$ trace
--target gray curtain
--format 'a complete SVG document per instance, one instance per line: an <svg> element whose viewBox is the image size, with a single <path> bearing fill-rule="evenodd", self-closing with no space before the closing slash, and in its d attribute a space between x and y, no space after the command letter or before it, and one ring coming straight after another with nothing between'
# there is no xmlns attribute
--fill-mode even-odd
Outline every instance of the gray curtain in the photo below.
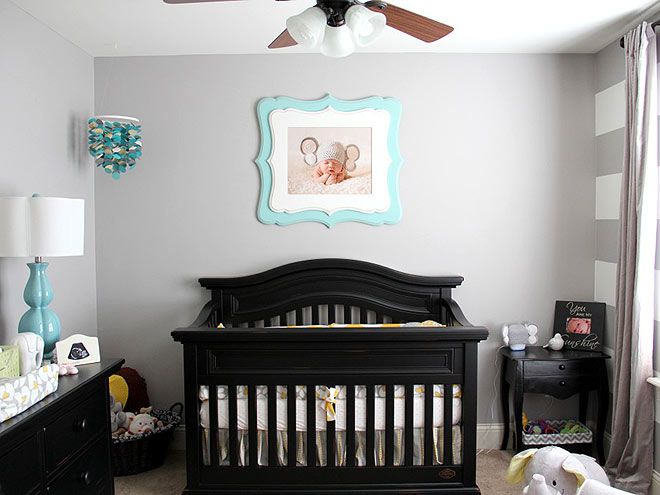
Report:
<svg viewBox="0 0 660 495"><path fill-rule="evenodd" d="M617 317L614 378L614 403L611 447L606 466L615 487L634 493L648 493L652 477L654 432L654 392L645 379L653 375L654 301L655 297L654 280L658 198L657 60L655 35L649 23L643 23L625 36L626 77L626 112L623 171L621 190L619 251L617 274Z"/></svg>

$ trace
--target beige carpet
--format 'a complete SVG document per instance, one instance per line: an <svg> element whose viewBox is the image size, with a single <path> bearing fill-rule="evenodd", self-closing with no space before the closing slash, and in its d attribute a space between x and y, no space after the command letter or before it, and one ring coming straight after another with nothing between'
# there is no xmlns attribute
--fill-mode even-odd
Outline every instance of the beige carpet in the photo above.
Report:
<svg viewBox="0 0 660 495"><path fill-rule="evenodd" d="M180 495L185 485L185 460L183 452L171 452L164 466L155 470L138 475L119 478L115 480L116 495ZM483 495L520 495L521 487L512 486L507 484L504 479L505 472L512 454L507 451L491 450L493 451L479 451L477 459L477 481Z"/></svg>

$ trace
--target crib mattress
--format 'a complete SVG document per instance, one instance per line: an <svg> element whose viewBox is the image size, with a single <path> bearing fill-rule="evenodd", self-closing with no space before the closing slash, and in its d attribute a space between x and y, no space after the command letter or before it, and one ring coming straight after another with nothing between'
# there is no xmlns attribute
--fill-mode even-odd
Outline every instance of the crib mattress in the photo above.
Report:
<svg viewBox="0 0 660 495"><path fill-rule="evenodd" d="M356 387L355 408L355 431L366 431L366 394L365 387ZM268 405L266 387L257 387L257 430L268 430ZM305 388L301 386L296 395L296 431L307 431L307 403ZM394 427L403 429L405 422L405 394L404 387L398 385L395 389L394 408ZM421 429L424 425L424 386L416 386L413 401L413 426ZM316 431L325 431L327 426L325 387L317 387L316 412ZM346 431L346 410L345 387L338 387L338 395L334 407L336 411L335 426L336 431ZM374 402L375 430L385 430L385 392L377 387ZM435 386L433 401L433 426L439 427L444 425L444 395L442 387ZM278 395L276 403L277 413L277 430L287 431L287 408L286 389L278 387ZM227 429L229 424L228 401L226 394L226 387L218 387L218 428ZM247 393L238 393L237 400L237 419L239 430L248 430L248 406ZM453 388L451 425L459 425L462 418L461 388L455 385ZM203 401L200 410L200 423L203 428L209 428L208 388L202 386L199 399Z"/></svg>

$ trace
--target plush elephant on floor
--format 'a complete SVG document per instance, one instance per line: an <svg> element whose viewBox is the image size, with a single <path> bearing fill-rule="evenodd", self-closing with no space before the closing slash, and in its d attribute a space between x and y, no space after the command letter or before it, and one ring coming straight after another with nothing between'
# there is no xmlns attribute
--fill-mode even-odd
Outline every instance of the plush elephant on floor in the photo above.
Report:
<svg viewBox="0 0 660 495"><path fill-rule="evenodd" d="M551 446L538 449L529 449L521 452L513 457L507 472L507 480L512 483L524 482L527 486L523 492L527 495L576 495L580 487L588 480L596 480L609 489L609 481L602 467L591 457L579 454L573 454L559 447Z"/></svg>
<svg viewBox="0 0 660 495"><path fill-rule="evenodd" d="M612 487L594 479L587 479L580 487L577 492L577 495L630 495L629 493ZM523 490L523 495L554 495L558 492L548 486L544 477L539 474L534 474L529 484Z"/></svg>

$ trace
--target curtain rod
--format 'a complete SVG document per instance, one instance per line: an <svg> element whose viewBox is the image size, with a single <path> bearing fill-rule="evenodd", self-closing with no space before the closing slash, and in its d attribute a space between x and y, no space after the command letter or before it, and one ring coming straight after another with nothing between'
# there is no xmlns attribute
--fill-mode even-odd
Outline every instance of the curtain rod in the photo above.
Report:
<svg viewBox="0 0 660 495"><path fill-rule="evenodd" d="M654 29L659 26L660 26L660 21L656 21L651 24L651 27ZM620 44L619 42L621 48L624 48L624 37L621 37L620 42Z"/></svg>

